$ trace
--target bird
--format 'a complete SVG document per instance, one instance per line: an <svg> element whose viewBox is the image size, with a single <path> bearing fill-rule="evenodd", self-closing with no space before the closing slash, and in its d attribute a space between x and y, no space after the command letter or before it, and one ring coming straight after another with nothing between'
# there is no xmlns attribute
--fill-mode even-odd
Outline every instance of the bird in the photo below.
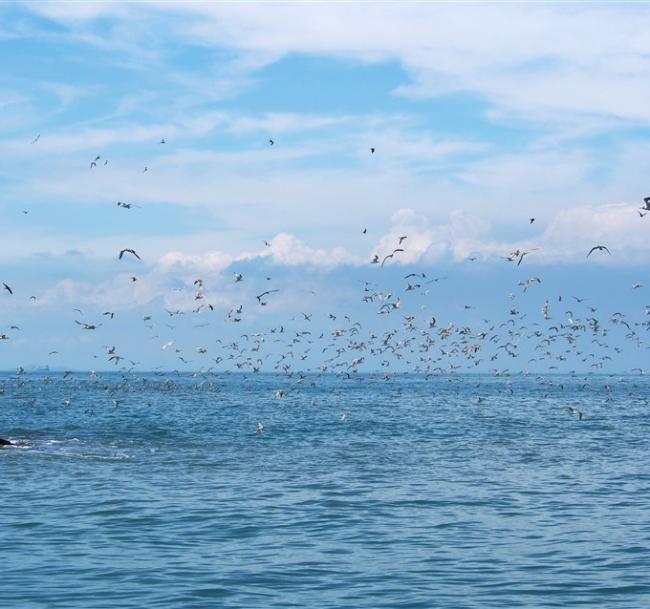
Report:
<svg viewBox="0 0 650 609"><path fill-rule="evenodd" d="M11 287L6 283L3 282L3 286L6 291L10 294L13 295L13 291Z"/></svg>
<svg viewBox="0 0 650 609"><path fill-rule="evenodd" d="M119 207L121 207L125 209L130 209L134 207L139 207L139 206L132 203L127 203L119 201L117 203L118 208Z"/></svg>
<svg viewBox="0 0 650 609"><path fill-rule="evenodd" d="M273 289L275 290L269 290L265 291L258 295L256 295L256 298L261 305L263 304L262 298L266 295L279 292L281 290L277 289Z"/></svg>
<svg viewBox="0 0 650 609"><path fill-rule="evenodd" d="M399 241L398 245L401 245L403 241L407 239L408 237L405 235L399 237Z"/></svg>
<svg viewBox="0 0 650 609"><path fill-rule="evenodd" d="M98 328L102 324L92 324L81 322L75 320L75 323L82 327L82 329L87 330L94 330Z"/></svg>
<svg viewBox="0 0 650 609"><path fill-rule="evenodd" d="M125 253L129 253L139 260L141 260L140 256L138 255L134 249L128 248L126 248L121 250L119 254L118 259L122 259Z"/></svg>
<svg viewBox="0 0 650 609"><path fill-rule="evenodd" d="M533 224L535 222L535 218L533 217L534 218L529 218L529 224Z"/></svg>
<svg viewBox="0 0 650 609"><path fill-rule="evenodd" d="M160 142L160 144L165 144L166 142L164 138L162 138Z"/></svg>
<svg viewBox="0 0 650 609"><path fill-rule="evenodd" d="M583 419L584 413L576 408L571 406L568 406L565 408L571 415L576 416L581 420Z"/></svg>
<svg viewBox="0 0 650 609"><path fill-rule="evenodd" d="M260 422L258 422L257 425L257 431L256 433L260 434L264 433L264 425Z"/></svg>
<svg viewBox="0 0 650 609"><path fill-rule="evenodd" d="M611 253L607 247L603 245L596 245L590 249L586 257L589 258L590 254L597 250L600 251L604 251L610 255L611 255Z"/></svg>
<svg viewBox="0 0 650 609"><path fill-rule="evenodd" d="M383 267L387 260L393 258L395 254L400 252L404 252L404 249L399 248L395 248L392 253L384 257L384 258L381 264L381 267Z"/></svg>
<svg viewBox="0 0 650 609"><path fill-rule="evenodd" d="M35 144L40 138L41 136L39 133L31 142L31 144Z"/></svg>
<svg viewBox="0 0 650 609"><path fill-rule="evenodd" d="M376 149L373 147L371 147L370 150L371 154L374 154Z"/></svg>
<svg viewBox="0 0 650 609"><path fill-rule="evenodd" d="M270 146L273 146L275 142L274 141L274 140L269 138L268 141Z"/></svg>
<svg viewBox="0 0 650 609"><path fill-rule="evenodd" d="M234 273L235 282L240 282L243 280L243 276L241 273L237 272Z"/></svg>

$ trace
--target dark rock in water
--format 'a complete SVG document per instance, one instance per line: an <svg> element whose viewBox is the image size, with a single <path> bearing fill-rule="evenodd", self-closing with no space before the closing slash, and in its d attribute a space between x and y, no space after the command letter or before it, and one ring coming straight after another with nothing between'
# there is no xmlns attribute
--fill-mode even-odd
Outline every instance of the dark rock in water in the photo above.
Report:
<svg viewBox="0 0 650 609"><path fill-rule="evenodd" d="M0 446L9 446L13 445L13 443L9 441L2 438L0 438Z"/></svg>

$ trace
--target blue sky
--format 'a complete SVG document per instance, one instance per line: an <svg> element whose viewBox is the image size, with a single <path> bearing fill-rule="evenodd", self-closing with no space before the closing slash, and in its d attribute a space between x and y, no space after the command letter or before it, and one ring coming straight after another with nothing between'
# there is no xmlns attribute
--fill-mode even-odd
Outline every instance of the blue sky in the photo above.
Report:
<svg viewBox="0 0 650 609"><path fill-rule="evenodd" d="M160 346L173 339L190 368L205 366L195 349L211 339L207 355L218 359L222 340L276 328L308 306L315 316L308 327L317 335L330 329L329 311L383 332L386 320L361 301L364 279L377 291L402 292L408 272L450 277L403 300L424 321L429 312L447 323L480 325L483 318L508 319L512 292L530 330L546 300L588 295L605 323L618 309L640 324L646 321L646 293L647 269L649 220L636 212L648 190L650 67L650 9L643 4L379 4L55 3L4 3L0 8L0 209L4 221L0 276L15 291L0 298L1 331L11 338L0 342L0 368L34 364L76 368L107 368L104 345L114 345L142 368L178 366ZM612 348L635 343L604 366L619 370L634 367L645 354L645 345L612 331ZM215 311L193 314L196 278L202 279ZM372 256L389 253L406 233L405 250L381 270L369 264ZM258 307L254 295L270 287L280 290L265 309ZM517 249L532 250L518 269L503 258ZM247 313L236 325L226 320L229 310L243 304ZM83 322L104 322L96 331L81 331L75 307L83 311ZM144 260L117 260L118 251L134 247ZM543 281L523 294L517 283L534 275ZM606 244L613 255L585 255L594 244ZM509 364L515 369L536 369L521 356ZM559 364L570 370L585 365L578 360ZM131 210L117 207L117 200L135 204ZM567 319L564 299L556 314ZM164 309L183 311L172 318ZM313 353L305 362L320 363Z"/></svg>

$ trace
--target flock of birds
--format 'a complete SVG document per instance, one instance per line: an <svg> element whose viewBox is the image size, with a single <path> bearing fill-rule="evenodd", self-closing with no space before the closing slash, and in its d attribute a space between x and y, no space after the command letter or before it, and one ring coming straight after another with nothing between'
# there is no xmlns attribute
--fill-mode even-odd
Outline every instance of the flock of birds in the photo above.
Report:
<svg viewBox="0 0 650 609"><path fill-rule="evenodd" d="M521 294L509 293L507 312L503 319L482 319L472 327L450 321L443 324L427 312L427 304L421 304L418 313L412 311L411 292L427 297L433 286L447 277L430 277L423 271L405 273L403 289L394 293L381 285L381 274L373 281L363 281L358 294L359 301L374 314L361 319L331 311L320 320L319 329L329 323L329 330L312 330L315 312L302 312L285 322L242 333L231 341L214 335L207 343L185 348L173 334L176 326L166 323L178 317L204 321L206 313L218 313L219 305L209 302L207 289L208 279L196 277L186 289L190 307L145 314L141 322L161 348L195 371L188 374L201 377L197 387L218 382L219 375L227 371L240 371L244 382L248 375L264 371L280 372L283 381L274 394L277 400L296 393L306 384L316 382L321 375L333 374L346 381L362 382L365 374L389 382L396 372L415 372L426 379L442 375L457 380L462 371L471 371L488 364L496 377L509 377L510 369L501 361L527 357L526 367L558 371L561 364L576 361L597 371L623 349L609 341L611 335L618 333L636 348L647 349L643 336L650 328L650 305L644 308L642 321L634 321L621 312L604 314L585 299L574 296L572 308L553 316L551 299L544 299L537 319L530 319L518 309L517 300L543 282L538 276L518 281ZM233 305L223 319L226 324L253 323L246 318L249 307L266 307L281 289L271 288L256 290L253 301ZM136 376L139 364L112 345L102 345L95 356L122 372L124 380ZM408 235L400 235L388 253L374 253L368 264L383 267L399 258L408 249ZM527 250L517 249L504 255L504 259L518 267L536 248ZM119 262L127 258L143 262L134 247L124 247L117 255ZM75 319L74 323L83 331L96 332L103 323ZM596 244L586 252L586 259L598 254L612 256L607 245ZM20 298L19 290L7 282L1 282L7 298ZM112 385L103 379L106 394L113 395L124 381ZM645 197L638 214L643 218L650 210L650 197ZM248 284L242 272L233 272L232 284ZM117 207L132 211L142 206L118 200ZM567 405L567 413L582 420L585 413ZM0 333L0 341L9 341L11 332L21 330L13 324L7 333ZM95 170L103 158L97 154L90 163L90 170ZM105 310L101 315L111 322L119 313ZM26 371L20 366L16 375L21 384ZM90 379L100 383L100 375L92 369ZM62 380L74 378L75 372L65 371ZM258 421L257 434L266 432L263 423ZM558 305L565 309L562 296L555 296ZM0 383L0 394L4 394L6 379ZM350 412L344 410L340 420L346 420ZM0 446L10 445L11 441L0 439ZM160 331L170 331L170 336L161 337ZM630 371L645 374L641 367ZM207 327L211 321L206 321L197 327ZM58 351L50 351L49 356L60 355ZM275 146L275 140L268 139L269 146ZM82 309L73 309L82 317ZM37 144L40 133L31 143Z"/></svg>

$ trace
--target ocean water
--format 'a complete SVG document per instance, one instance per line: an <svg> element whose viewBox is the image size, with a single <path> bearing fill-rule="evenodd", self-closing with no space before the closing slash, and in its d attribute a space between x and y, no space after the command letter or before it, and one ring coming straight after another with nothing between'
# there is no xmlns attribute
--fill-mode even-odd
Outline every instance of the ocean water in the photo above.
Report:
<svg viewBox="0 0 650 609"><path fill-rule="evenodd" d="M602 607L639 608L650 606L650 386L644 376L455 377L383 376L287 378L279 375L100 375L46 376L34 374L0 376L0 435L23 445L0 450L0 540L0 599L10 608L374 608ZM288 390L286 397L275 398L276 389Z"/></svg>

